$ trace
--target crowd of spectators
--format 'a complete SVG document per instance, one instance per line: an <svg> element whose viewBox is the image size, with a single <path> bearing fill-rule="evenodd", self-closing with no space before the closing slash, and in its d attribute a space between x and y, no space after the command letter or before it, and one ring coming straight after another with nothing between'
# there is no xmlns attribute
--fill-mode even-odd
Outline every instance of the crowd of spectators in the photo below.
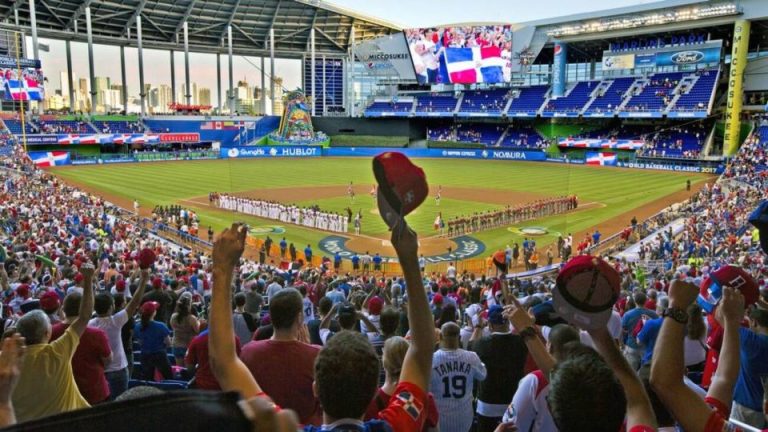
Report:
<svg viewBox="0 0 768 432"><path fill-rule="evenodd" d="M186 373L194 376L194 388L240 392L259 431L296 430L298 420L308 431L355 430L415 431L438 427L444 431L580 430L641 432L678 426L687 431L736 430L729 417L760 429L766 428L765 393L760 379L768 373L768 295L765 291L766 259L745 219L766 192L766 143L760 134L750 138L716 186L705 188L684 205L688 213L682 234L662 241L656 253L664 266L647 275L642 266L611 259L622 289L607 326L583 331L554 314L551 297L556 283L551 278L506 281L458 272L451 264L445 274L423 274L417 235L401 224L394 229L391 240L403 272L390 277L335 273L328 268L293 267L289 272L242 258L247 232L239 223L219 235L211 255L187 252L125 221L120 210L33 167L19 150L2 160L0 191L0 242L3 261L0 270L5 329L0 365L0 422L28 421L79 410L118 410L110 401L124 394L136 358L135 376L149 383ZM725 264L739 264L759 281L763 298L747 298L727 285L716 313L703 315L694 302L703 282ZM157 431L177 420L158 418Z"/></svg>

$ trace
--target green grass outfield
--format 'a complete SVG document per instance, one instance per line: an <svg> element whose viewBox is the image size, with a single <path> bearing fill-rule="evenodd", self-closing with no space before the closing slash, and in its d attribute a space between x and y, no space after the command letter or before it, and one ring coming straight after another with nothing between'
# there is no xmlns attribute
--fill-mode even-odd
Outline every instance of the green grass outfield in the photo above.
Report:
<svg viewBox="0 0 768 432"><path fill-rule="evenodd" d="M316 201L322 208L340 212L351 204L345 193L350 180L354 182L357 195L353 209L363 211L363 234L386 237L386 229L379 216L371 212L374 205L368 193L374 181L370 158L309 158L305 159L253 159L131 164L55 168L51 171L66 180L107 194L125 197L126 204L136 197L144 208L170 204L207 195L210 191L229 192L243 192L263 188L338 185L340 196ZM559 232L577 232L599 227L601 223L665 196L683 190L689 178L693 184L706 180L706 175L591 167L543 163L476 160L416 159L416 163L424 169L431 187L441 184L447 197L453 187L519 191L551 196L577 194L581 204L597 203L588 209L570 214L560 215L523 224L546 227L551 234L539 238L540 244L554 240ZM328 234L268 220L183 204L198 211L204 227L210 224L217 231L237 220L243 220L254 226L282 225L286 230L285 236L297 245L310 244L314 246ZM438 210L448 217L502 206L493 204L444 198L439 208L434 204L434 189L427 200L408 221L423 236L434 235L432 225ZM522 238L507 227L474 234L492 250ZM313 201L304 201L299 204L308 204Z"/></svg>

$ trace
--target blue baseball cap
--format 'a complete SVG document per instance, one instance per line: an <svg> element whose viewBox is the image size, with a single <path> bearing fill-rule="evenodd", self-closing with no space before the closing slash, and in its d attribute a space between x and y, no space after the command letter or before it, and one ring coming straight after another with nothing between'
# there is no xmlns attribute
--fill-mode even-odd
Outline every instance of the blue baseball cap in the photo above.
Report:
<svg viewBox="0 0 768 432"><path fill-rule="evenodd" d="M503 307L499 305L495 304L488 309L488 321L492 324L496 325L500 325L505 324L506 320L503 316Z"/></svg>

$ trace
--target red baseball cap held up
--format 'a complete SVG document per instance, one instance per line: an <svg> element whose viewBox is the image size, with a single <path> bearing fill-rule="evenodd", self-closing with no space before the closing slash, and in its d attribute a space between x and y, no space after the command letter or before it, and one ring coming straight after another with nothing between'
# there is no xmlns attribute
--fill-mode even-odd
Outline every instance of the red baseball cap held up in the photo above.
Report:
<svg viewBox="0 0 768 432"><path fill-rule="evenodd" d="M553 305L557 314L570 323L585 330L596 329L606 325L611 316L612 309L620 293L620 277L617 271L605 261L595 257L585 255L575 257L565 265L558 275L553 293Z"/></svg>
<svg viewBox="0 0 768 432"><path fill-rule="evenodd" d="M149 248L145 248L139 252L138 259L140 269L147 269L151 267L154 263L156 259L155 253Z"/></svg>
<svg viewBox="0 0 768 432"><path fill-rule="evenodd" d="M397 152L385 152L373 158L373 171L379 186L377 199L380 214L390 228L394 227L400 220L418 207L426 198L428 194L428 187L424 171L409 160L404 154Z"/></svg>

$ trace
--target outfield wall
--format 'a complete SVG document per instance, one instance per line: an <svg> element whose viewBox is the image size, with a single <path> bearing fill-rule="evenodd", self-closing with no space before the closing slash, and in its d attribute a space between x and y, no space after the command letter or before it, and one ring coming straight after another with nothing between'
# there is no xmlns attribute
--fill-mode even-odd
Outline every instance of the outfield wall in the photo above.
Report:
<svg viewBox="0 0 768 432"><path fill-rule="evenodd" d="M150 161L161 161L211 159L290 158L343 157L362 157L369 158L394 149L389 148L359 147L323 148L319 146L240 146L220 149L218 153L211 151L192 153L178 152L172 153L166 158L159 153ZM396 150L413 158L507 160L575 164L582 165L586 163L584 159L555 158L549 157L545 152L501 149L445 149L423 148L404 148ZM33 160L56 160L53 166L148 162L147 158L141 158L131 154L118 155L111 157L104 155L98 157L73 159L68 152L58 151L56 152L29 152ZM671 160L667 162L617 162L611 167L698 173L721 174L725 168L723 164L716 166L703 166L695 161Z"/></svg>

